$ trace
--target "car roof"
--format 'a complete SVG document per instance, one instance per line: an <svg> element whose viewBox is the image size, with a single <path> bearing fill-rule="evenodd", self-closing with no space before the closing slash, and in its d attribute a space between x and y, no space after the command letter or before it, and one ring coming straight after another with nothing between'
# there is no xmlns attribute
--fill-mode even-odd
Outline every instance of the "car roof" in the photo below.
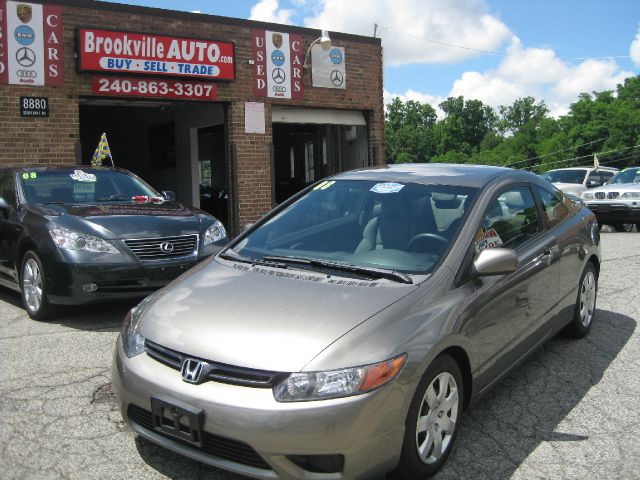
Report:
<svg viewBox="0 0 640 480"><path fill-rule="evenodd" d="M480 188L500 177L507 175L513 176L515 180L528 181L539 178L532 173L525 171L493 166L458 164L422 164L411 163L407 164L395 164L384 166L359 169L337 174L330 178L337 180L364 180L384 182L389 182L452 185L475 188Z"/></svg>
<svg viewBox="0 0 640 480"><path fill-rule="evenodd" d="M548 170L548 172L556 171L575 170L595 170L595 167L591 166L584 166L580 167L569 167L554 169ZM613 172L617 172L618 170L617 168L609 167L601 167L597 168L600 170L604 170Z"/></svg>
<svg viewBox="0 0 640 480"><path fill-rule="evenodd" d="M127 173L131 173L127 170L119 167L99 166L62 164L60 165L24 165L18 166L0 167L0 172L33 172L56 171L85 170L104 170L117 171Z"/></svg>

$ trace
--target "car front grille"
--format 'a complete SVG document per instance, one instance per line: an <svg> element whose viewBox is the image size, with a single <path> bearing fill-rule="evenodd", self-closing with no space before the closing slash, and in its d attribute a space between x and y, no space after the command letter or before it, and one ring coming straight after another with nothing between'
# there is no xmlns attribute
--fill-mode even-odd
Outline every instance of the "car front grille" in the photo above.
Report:
<svg viewBox="0 0 640 480"><path fill-rule="evenodd" d="M198 239L198 235L194 234L190 235L139 239L124 240L124 242L139 260L153 260L183 257L193 255L197 253Z"/></svg>
<svg viewBox="0 0 640 480"><path fill-rule="evenodd" d="M257 452L248 444L216 435L207 432L203 432L202 447L196 447L183 442L176 438L165 435L160 431L154 429L153 422L152 413L136 405L130 404L127 410L127 415L130 420L145 429L195 449L219 458L260 469L271 470L271 468Z"/></svg>
<svg viewBox="0 0 640 480"><path fill-rule="evenodd" d="M150 341L146 339L145 346L147 355L159 362L164 364L175 370L180 371L183 363L185 359L193 359L207 364L210 368L209 374L202 381L213 381L237 385L261 388L272 388L285 373L252 369L227 365L208 360L190 356L185 354L165 347Z"/></svg>
<svg viewBox="0 0 640 480"><path fill-rule="evenodd" d="M595 194L595 198L599 200L602 200L606 198L606 196L605 192L596 192Z"/></svg>
<svg viewBox="0 0 640 480"><path fill-rule="evenodd" d="M610 199L617 199L619 196L619 192L610 192L607 194L607 198Z"/></svg>

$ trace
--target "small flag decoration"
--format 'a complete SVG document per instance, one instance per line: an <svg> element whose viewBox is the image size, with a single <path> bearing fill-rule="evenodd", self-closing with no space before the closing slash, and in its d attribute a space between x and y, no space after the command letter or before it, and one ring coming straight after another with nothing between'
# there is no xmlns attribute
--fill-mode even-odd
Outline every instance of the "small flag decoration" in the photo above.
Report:
<svg viewBox="0 0 640 480"><path fill-rule="evenodd" d="M93 155L91 162L91 166L102 166L104 160L108 157L111 162L111 166L114 166L113 158L112 157L107 139L106 133L102 133L99 143Z"/></svg>
<svg viewBox="0 0 640 480"><path fill-rule="evenodd" d="M597 155L594 154L594 166L595 172L598 172L599 166L599 160L597 156Z"/></svg>

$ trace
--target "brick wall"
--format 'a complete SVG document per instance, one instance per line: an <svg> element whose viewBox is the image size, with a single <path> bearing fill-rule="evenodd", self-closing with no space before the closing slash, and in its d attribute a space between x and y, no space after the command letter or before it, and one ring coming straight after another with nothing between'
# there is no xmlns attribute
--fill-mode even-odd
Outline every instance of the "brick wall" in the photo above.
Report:
<svg viewBox="0 0 640 480"><path fill-rule="evenodd" d="M305 75L304 100L279 100L254 97L253 91L253 66L248 63L253 54L251 30L255 28L302 34L305 53L312 41L320 35L320 31L226 18L120 5L102 4L79 0L53 1L43 3L63 5L64 37L63 55L64 63L64 87L27 87L12 85L0 85L0 165L75 163L79 139L79 96L93 95L91 88L92 74L75 72L75 29L81 25L117 30L235 41L236 81L218 83L218 100L228 104L227 115L229 145L236 144L239 224L253 222L271 208L270 149L272 140L271 105L363 110L369 123L369 157L374 164L382 164L384 160L382 79L382 54L379 40L330 32L334 44L345 48L347 90L311 88L309 74ZM244 133L244 105L246 101L265 101L266 131L264 135ZM47 96L50 103L50 118L21 118L18 106L20 95Z"/></svg>

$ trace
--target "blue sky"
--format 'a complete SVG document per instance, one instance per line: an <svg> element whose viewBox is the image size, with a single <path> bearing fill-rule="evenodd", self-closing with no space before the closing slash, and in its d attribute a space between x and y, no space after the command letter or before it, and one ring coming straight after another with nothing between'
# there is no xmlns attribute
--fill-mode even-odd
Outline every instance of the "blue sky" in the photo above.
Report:
<svg viewBox="0 0 640 480"><path fill-rule="evenodd" d="M554 115L564 115L579 93L612 89L626 77L640 74L640 0L315 0L172 0L130 0L125 3L243 18L247 18L368 35L373 35L373 23L378 23L384 49L385 69L385 102L396 96L430 103L435 106L447 96L456 95L479 99L493 106L509 104L516 98L529 95L546 102ZM484 53L476 50L496 52Z"/></svg>

